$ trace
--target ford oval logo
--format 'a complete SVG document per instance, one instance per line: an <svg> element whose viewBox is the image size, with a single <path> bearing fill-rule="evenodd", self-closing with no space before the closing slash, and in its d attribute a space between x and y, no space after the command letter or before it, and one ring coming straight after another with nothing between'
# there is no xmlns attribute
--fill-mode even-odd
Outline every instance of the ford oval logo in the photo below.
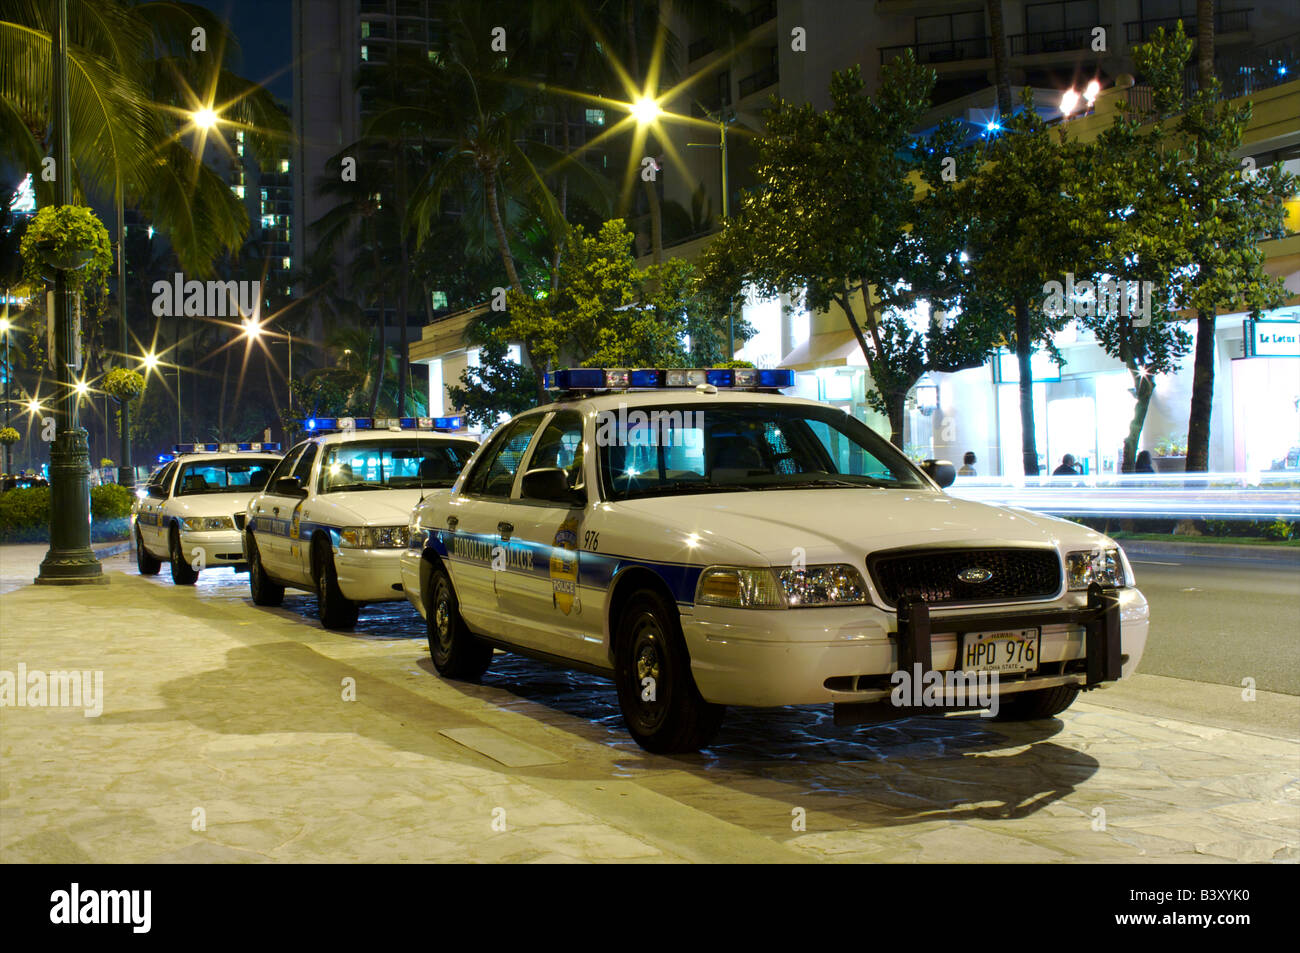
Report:
<svg viewBox="0 0 1300 953"><path fill-rule="evenodd" d="M971 584L978 584L988 581L993 575L992 571L981 567L969 567L959 572L957 575L958 580L964 583Z"/></svg>

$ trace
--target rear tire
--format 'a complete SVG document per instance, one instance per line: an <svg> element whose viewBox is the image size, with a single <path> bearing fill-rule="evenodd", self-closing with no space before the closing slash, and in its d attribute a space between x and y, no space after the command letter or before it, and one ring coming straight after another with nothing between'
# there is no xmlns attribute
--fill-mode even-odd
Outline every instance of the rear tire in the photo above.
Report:
<svg viewBox="0 0 1300 953"><path fill-rule="evenodd" d="M137 552L137 568L140 575L145 576L153 576L158 574L161 568L161 561L150 554L144 546L142 535L137 525L135 536L135 540Z"/></svg>
<svg viewBox="0 0 1300 953"><path fill-rule="evenodd" d="M324 628L334 630L350 630L355 626L359 615L359 605L345 597L341 592L332 553L326 544L313 543L313 554L319 618Z"/></svg>
<svg viewBox="0 0 1300 953"><path fill-rule="evenodd" d="M489 666L494 652L493 647L471 634L459 612L458 600L446 570L435 564L429 578L425 595L426 617L429 648L432 661L439 674L447 678L468 681L478 681Z"/></svg>
<svg viewBox="0 0 1300 953"><path fill-rule="evenodd" d="M256 606L277 607L282 603L285 591L283 586L275 583L268 578L260 559L260 553L251 530L245 534L245 553L248 566L251 598Z"/></svg>
<svg viewBox="0 0 1300 953"><path fill-rule="evenodd" d="M169 543L171 578L175 585L193 585L196 581L199 574L184 557L177 527L172 525L169 535Z"/></svg>
<svg viewBox="0 0 1300 953"><path fill-rule="evenodd" d="M1013 694L1001 699L996 720L1005 721L1031 721L1051 718L1067 709L1080 694L1079 686L1067 685Z"/></svg>
<svg viewBox="0 0 1300 953"><path fill-rule="evenodd" d="M692 676L689 658L676 609L652 588L634 592L622 613L616 633L615 680L621 710L632 738L645 750L662 754L693 752L708 745L722 724L726 707L704 701Z"/></svg>

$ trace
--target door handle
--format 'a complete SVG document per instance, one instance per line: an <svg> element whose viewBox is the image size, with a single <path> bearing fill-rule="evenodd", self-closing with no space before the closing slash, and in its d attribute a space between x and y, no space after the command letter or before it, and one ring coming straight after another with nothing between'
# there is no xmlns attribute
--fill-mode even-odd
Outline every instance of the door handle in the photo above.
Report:
<svg viewBox="0 0 1300 953"><path fill-rule="evenodd" d="M514 532L514 527L512 523L505 521L500 521L497 526L499 532L504 538L509 536Z"/></svg>
<svg viewBox="0 0 1300 953"><path fill-rule="evenodd" d="M447 528L451 531L455 530L459 521L458 517L454 516L449 516L446 521Z"/></svg>

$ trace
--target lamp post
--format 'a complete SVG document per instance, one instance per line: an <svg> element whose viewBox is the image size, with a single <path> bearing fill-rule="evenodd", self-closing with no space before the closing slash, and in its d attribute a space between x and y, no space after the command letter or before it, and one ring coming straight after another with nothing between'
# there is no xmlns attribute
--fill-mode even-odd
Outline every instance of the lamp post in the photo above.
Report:
<svg viewBox="0 0 1300 953"><path fill-rule="evenodd" d="M5 376L4 385L4 425L7 429L11 423L11 409L10 405L11 391L12 367L10 360L10 341L11 325L7 317L8 309L8 300L6 291L5 310L5 317L0 317L0 331L4 337L4 372ZM12 447L6 443L5 448L4 473L12 474Z"/></svg>
<svg viewBox="0 0 1300 953"><path fill-rule="evenodd" d="M736 112L732 107L720 105L716 115L706 109L705 114L709 120L719 125L719 143L715 145L710 143L687 143L688 147L709 148L716 148L720 149L721 169L721 215L724 222L729 216L729 202L727 140L727 127L737 119ZM729 335L728 344L729 359L733 361L735 356L734 339L734 309L728 306Z"/></svg>
<svg viewBox="0 0 1300 953"><path fill-rule="evenodd" d="M54 296L55 370L60 388L57 413L58 429L50 450L51 505L50 510L50 545L35 582L50 585L108 582L90 546L89 460L86 431L79 426L78 397L70 364L74 330L67 270L56 267ZM52 96L51 113L58 205L72 205L72 190L69 104L68 99L67 0L55 0L56 24L52 48Z"/></svg>

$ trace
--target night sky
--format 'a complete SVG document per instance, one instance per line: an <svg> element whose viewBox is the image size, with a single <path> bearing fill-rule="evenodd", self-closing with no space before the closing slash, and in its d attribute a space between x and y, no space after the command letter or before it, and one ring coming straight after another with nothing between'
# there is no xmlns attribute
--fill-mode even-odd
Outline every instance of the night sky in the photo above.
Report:
<svg viewBox="0 0 1300 953"><path fill-rule="evenodd" d="M292 97L292 74L289 67L292 59L291 20L291 0L191 0L198 5L208 8L229 21L239 41L242 57L239 71L246 78L264 83L280 101L290 105Z"/></svg>

